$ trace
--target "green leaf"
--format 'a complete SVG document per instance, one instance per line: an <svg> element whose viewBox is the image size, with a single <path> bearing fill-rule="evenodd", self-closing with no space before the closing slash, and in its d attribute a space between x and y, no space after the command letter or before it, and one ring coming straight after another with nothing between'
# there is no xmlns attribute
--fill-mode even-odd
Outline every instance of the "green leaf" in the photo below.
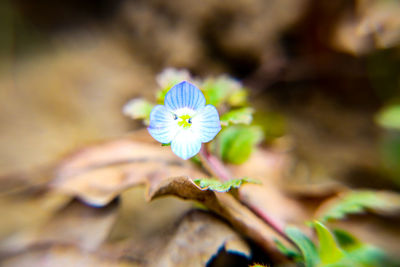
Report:
<svg viewBox="0 0 400 267"><path fill-rule="evenodd" d="M228 104L234 107L238 107L246 105L248 101L248 94L246 90L242 88L233 92L229 97L227 101L228 101Z"/></svg>
<svg viewBox="0 0 400 267"><path fill-rule="evenodd" d="M261 126L265 137L267 142L268 141L273 140L284 135L286 131L287 125L286 121L284 116L278 113L274 112L261 112L257 111L253 116L253 120L254 124L259 125Z"/></svg>
<svg viewBox="0 0 400 267"><path fill-rule="evenodd" d="M233 79L226 76L221 76L216 78L210 78L205 80L201 87L205 96L207 104L210 104L218 107L222 104L228 100L228 98L241 89L241 84Z"/></svg>
<svg viewBox="0 0 400 267"><path fill-rule="evenodd" d="M321 223L317 221L315 221L314 226L318 235L319 245L318 253L321 260L322 264L333 264L338 262L345 256L343 251L338 245L332 233Z"/></svg>
<svg viewBox="0 0 400 267"><path fill-rule="evenodd" d="M129 101L123 108L123 113L128 116L134 119L142 119L146 125L148 125L151 111L154 106L155 105L151 103L144 99L140 98L136 98Z"/></svg>
<svg viewBox="0 0 400 267"><path fill-rule="evenodd" d="M222 115L220 120L222 126L227 126L230 124L244 124L249 125L252 121L253 117L252 114L254 113L254 109L249 107L243 107L245 108L235 109L237 110L232 110Z"/></svg>
<svg viewBox="0 0 400 267"><path fill-rule="evenodd" d="M218 136L219 152L221 157L224 161L236 164L240 164L246 161L250 156L255 146L262 140L263 136L262 130L258 127L254 126L231 126L222 130Z"/></svg>
<svg viewBox="0 0 400 267"><path fill-rule="evenodd" d="M369 245L365 244L359 248L348 253L344 259L339 263L349 263L346 265L341 266L349 266L372 267L393 267L400 266L400 262L388 256L383 250L376 247Z"/></svg>
<svg viewBox="0 0 400 267"><path fill-rule="evenodd" d="M345 252L345 257L341 260L334 266L376 267L391 267L400 266L399 262L391 258L382 250L378 248L371 245L362 243L355 237L346 231L341 229L334 229L333 231L334 235L340 246Z"/></svg>
<svg viewBox="0 0 400 267"><path fill-rule="evenodd" d="M305 266L308 267L316 267L319 262L319 258L317 250L315 246L312 241L297 228L295 227L286 227L285 232L290 239L295 243L300 250L303 257L302 261L304 261Z"/></svg>
<svg viewBox="0 0 400 267"><path fill-rule="evenodd" d="M328 201L326 205L322 206L322 208L320 213L319 220L323 222L335 219L342 219L348 214L362 213L366 210L370 210L379 213L393 213L400 212L400 195L395 193L382 191L380 192L369 190L362 190L358 191L353 191L345 193Z"/></svg>
<svg viewBox="0 0 400 267"><path fill-rule="evenodd" d="M381 163L384 170L389 174L388 176L400 187L400 131L392 131L386 133L383 137L380 146L380 153Z"/></svg>
<svg viewBox="0 0 400 267"><path fill-rule="evenodd" d="M363 245L359 240L348 232L344 230L340 229L335 229L334 228L333 233L340 247L344 250L348 252L357 249L361 248Z"/></svg>
<svg viewBox="0 0 400 267"><path fill-rule="evenodd" d="M377 121L382 127L395 129L400 130L400 104L396 104L398 105L394 105L386 107L380 112L378 114L376 118Z"/></svg>
<svg viewBox="0 0 400 267"><path fill-rule="evenodd" d="M281 242L279 240L275 239L274 241L276 245L278 250L283 254L288 257L288 258L293 259L297 262L300 262L303 258L301 254L299 252L287 247Z"/></svg>
<svg viewBox="0 0 400 267"><path fill-rule="evenodd" d="M207 189L213 191L222 192L226 192L232 189L233 188L238 188L242 185L246 183L250 183L259 184L261 183L257 180L250 179L248 178L234 179L224 182L222 182L216 179L202 178L204 179L195 179L194 181L197 185L203 189Z"/></svg>

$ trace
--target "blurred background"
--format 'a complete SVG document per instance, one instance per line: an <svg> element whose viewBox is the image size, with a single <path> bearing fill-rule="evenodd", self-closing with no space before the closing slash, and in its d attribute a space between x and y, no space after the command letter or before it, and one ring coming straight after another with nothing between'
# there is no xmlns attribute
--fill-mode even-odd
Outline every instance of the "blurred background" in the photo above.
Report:
<svg viewBox="0 0 400 267"><path fill-rule="evenodd" d="M266 147L274 145L289 147L295 160L287 170L299 193L305 192L310 182L319 184L339 182L353 188L400 189L400 111L394 113L387 124L381 112L400 103L400 3L396 0L202 0L171 1L153 0L61 0L1 0L0 8L0 175L28 171L52 164L68 153L86 144L118 137L144 126L122 115L121 108L128 100L140 96L153 100L157 87L155 76L166 67L185 68L198 77L214 76L225 73L241 81L250 91L250 98L257 110L256 121L265 125Z"/></svg>
<svg viewBox="0 0 400 267"><path fill-rule="evenodd" d="M155 75L166 67L187 68L195 75L202 77L226 73L242 81L251 91L251 96L257 108L272 113L271 137L288 133L294 138L299 156L317 165L332 165L319 169L356 174L376 177L383 156L398 156L382 163L391 169L399 162L399 151L382 152L380 148L385 134L374 122L374 116L383 107L396 101L399 96L400 78L400 7L398 1L377 0L337 1L290 0L184 1L139 1L121 0L55 1L2 0L1 4L0 75L1 112L0 117L0 171L6 173L47 164L87 142L119 136L141 125L121 115L121 107L129 99L140 95L152 100L156 89ZM392 133L388 141L399 145Z"/></svg>

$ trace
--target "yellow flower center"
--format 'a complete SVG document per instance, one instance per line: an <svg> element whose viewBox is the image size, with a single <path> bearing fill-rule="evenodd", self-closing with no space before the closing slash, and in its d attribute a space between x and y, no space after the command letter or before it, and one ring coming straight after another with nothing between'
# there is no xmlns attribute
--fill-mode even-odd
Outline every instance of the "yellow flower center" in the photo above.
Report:
<svg viewBox="0 0 400 267"><path fill-rule="evenodd" d="M184 128L185 129L186 129L190 128L191 124L191 117L188 115L183 115L179 117L180 119L180 121L178 121L178 126L180 126Z"/></svg>

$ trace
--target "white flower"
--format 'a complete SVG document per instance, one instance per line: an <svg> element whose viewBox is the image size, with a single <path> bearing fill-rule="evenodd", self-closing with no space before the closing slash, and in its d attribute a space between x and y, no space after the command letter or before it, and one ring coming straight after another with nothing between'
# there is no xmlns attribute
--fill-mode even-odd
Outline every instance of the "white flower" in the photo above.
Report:
<svg viewBox="0 0 400 267"><path fill-rule="evenodd" d="M221 129L221 127L218 113L215 107L211 105L205 105L205 97L199 89L191 83L184 81L174 86L165 96L164 105L158 105L154 107L150 115L150 124L148 128L149 133L158 141L164 144L171 144L172 151L178 156L186 160L197 154L200 150L201 144L212 140Z"/></svg>

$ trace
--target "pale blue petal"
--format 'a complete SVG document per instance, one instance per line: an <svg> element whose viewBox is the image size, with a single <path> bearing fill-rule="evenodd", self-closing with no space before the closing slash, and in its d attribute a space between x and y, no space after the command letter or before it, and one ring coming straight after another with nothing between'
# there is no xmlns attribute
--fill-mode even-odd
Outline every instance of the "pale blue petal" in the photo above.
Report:
<svg viewBox="0 0 400 267"><path fill-rule="evenodd" d="M221 126L218 112L215 107L211 105L208 105L197 111L196 115L192 119L192 124L191 129L196 133L202 143L212 141L221 129Z"/></svg>
<svg viewBox="0 0 400 267"><path fill-rule="evenodd" d="M192 84L188 82L184 81L172 87L165 96L164 105L168 108L172 110L176 110L182 108L189 108L193 110L199 109L205 106L206 101L204 96L202 92L198 88Z"/></svg>
<svg viewBox="0 0 400 267"><path fill-rule="evenodd" d="M172 112L168 110L165 106L157 105L152 110L150 114L150 124L148 130L151 136L159 142L166 144L171 142L178 132L179 128Z"/></svg>
<svg viewBox="0 0 400 267"><path fill-rule="evenodd" d="M185 160L190 158L194 156L199 152L201 147L201 143L198 137L194 132L189 129L185 130L181 130L172 141L171 146L172 151L178 156Z"/></svg>

